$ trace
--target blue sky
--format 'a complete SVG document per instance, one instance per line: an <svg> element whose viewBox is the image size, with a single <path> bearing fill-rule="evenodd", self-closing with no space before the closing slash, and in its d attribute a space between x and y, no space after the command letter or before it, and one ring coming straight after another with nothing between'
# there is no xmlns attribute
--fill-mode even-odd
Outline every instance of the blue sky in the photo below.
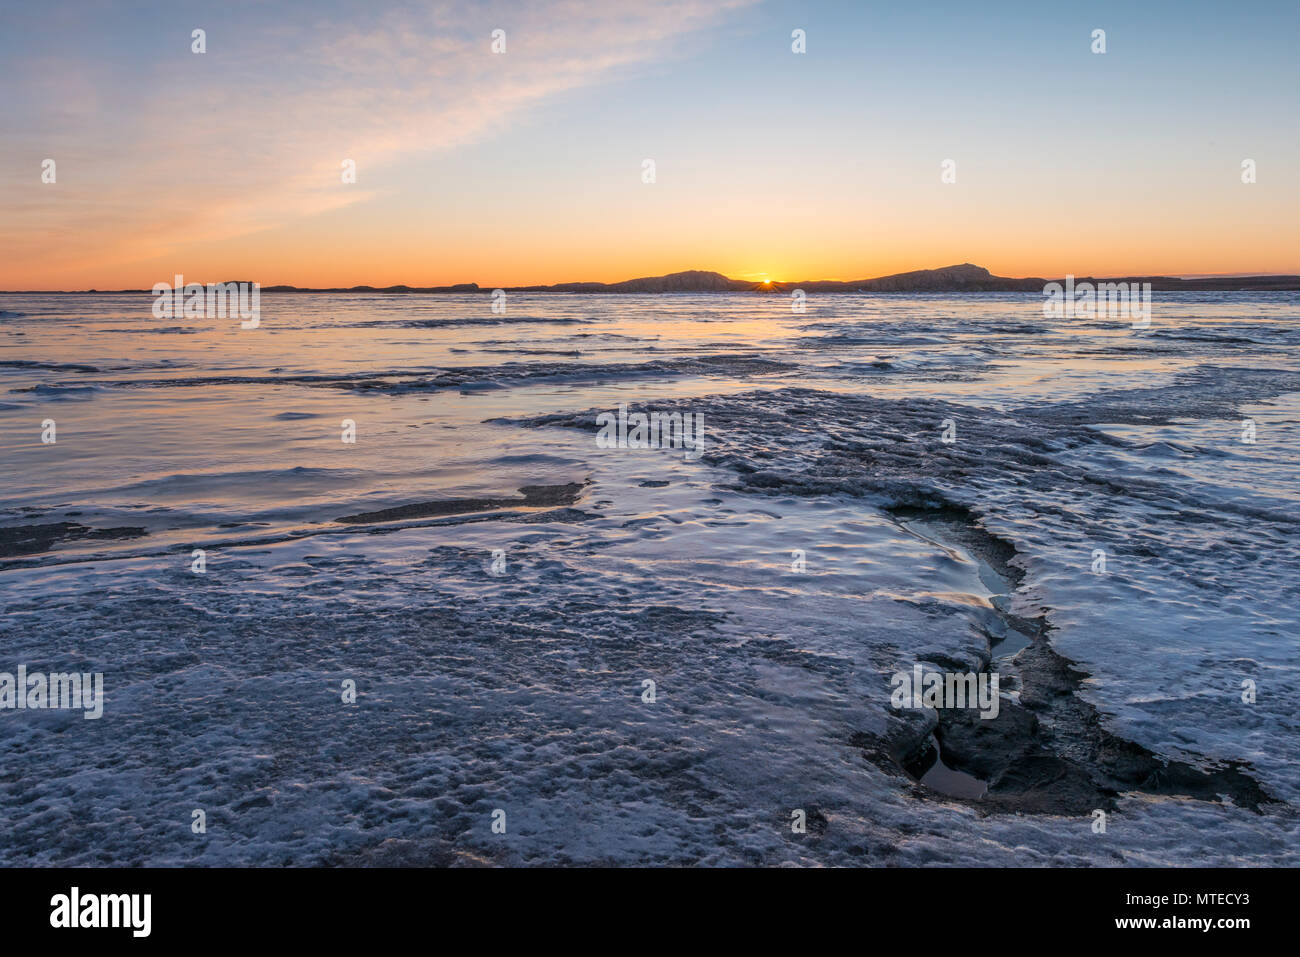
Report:
<svg viewBox="0 0 1300 957"><path fill-rule="evenodd" d="M1296 113L1298 4L945 4L698 2L669 3L311 4L66 4L6 8L0 18L3 150L0 154L0 288L150 285L153 275L228 273L296 284L477 281L486 284L617 278L690 267L785 279L852 278L971 260L1002 274L1300 271L1300 136ZM357 183L341 184L335 171L346 157L358 163ZM207 53L190 52L190 30L207 30ZM507 30L507 54L490 53L493 28ZM57 183L39 181L44 158L58 160ZM807 54L790 52L792 29L807 31ZM1258 182L1242 184L1240 164L1255 159ZM1107 53L1091 53L1091 32L1105 29ZM955 161L956 183L940 182L943 160ZM655 160L656 182L641 182L641 162Z"/></svg>

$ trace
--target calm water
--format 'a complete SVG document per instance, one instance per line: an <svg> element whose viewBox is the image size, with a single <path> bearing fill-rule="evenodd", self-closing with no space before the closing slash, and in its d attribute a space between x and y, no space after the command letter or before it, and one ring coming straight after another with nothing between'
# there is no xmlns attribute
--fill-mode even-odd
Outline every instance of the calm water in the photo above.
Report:
<svg viewBox="0 0 1300 957"><path fill-rule="evenodd" d="M487 296L263 295L261 328L241 331L236 320L155 320L147 296L0 296L0 529L5 669L103 671L107 704L99 722L64 711L1 712L3 861L199 863L1166 863L1297 862L1300 521L1300 296L1157 293L1147 331L1118 320L1043 320L1039 296L813 296L799 315L784 296L512 296L499 316ZM1091 832L1091 805L1052 814L1003 814L923 788L869 756L874 743L897 738L888 677L922 659L978 668L1004 612L1049 623L1051 646L1087 674L1078 692L1115 736L1197 769L1237 767L1273 799L1258 812L1200 795L1120 793L1107 835ZM702 413L706 453L597 448L593 415L620 406ZM955 509L1013 547L1019 583L997 580L972 548L897 521L898 506ZM581 485L560 500L524 499L521 487ZM790 809L816 810L808 835L790 834ZM347 524L338 519L406 506L407 512ZM207 834L190 832L192 810L206 811ZM493 810L507 812L507 834L491 832ZM205 550L206 573L191 572L192 550ZM356 681L357 703L341 702L343 682ZM41 443L44 420L55 420L57 442Z"/></svg>

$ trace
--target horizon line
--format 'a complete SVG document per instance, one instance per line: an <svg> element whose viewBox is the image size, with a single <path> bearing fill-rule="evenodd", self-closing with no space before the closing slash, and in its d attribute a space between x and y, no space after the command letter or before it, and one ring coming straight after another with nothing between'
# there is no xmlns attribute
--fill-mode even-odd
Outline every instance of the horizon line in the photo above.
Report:
<svg viewBox="0 0 1300 957"><path fill-rule="evenodd" d="M455 293L492 292L498 289L508 292L598 292L602 289L616 291L631 284L697 276L714 277L738 287L733 289L663 290L659 292L687 291L708 292L781 291L802 286L849 286L915 277L919 280L929 277L940 280L955 270L964 270L973 277L957 284L1055 282L1071 277L1084 281L1151 281L1208 282L1253 279L1300 280L1300 270L1294 273L1262 272L1202 273L1134 273L1106 276L1068 274L1050 279L1043 276L1008 277L995 275L968 262L941 267L918 269L861 279L750 280L733 278L715 270L689 269L652 276L644 275L618 281L572 280L546 284L484 285L471 281L446 284L415 285L407 283L393 283L381 286L363 283L346 286L300 286L290 283L263 283L242 279L185 283L204 287L252 281L262 291L316 293L341 292L420 292ZM156 294L153 288L90 289L0 289L0 294L21 295L79 295ZM966 291L1020 291L975 288ZM822 288L821 292L837 290Z"/></svg>

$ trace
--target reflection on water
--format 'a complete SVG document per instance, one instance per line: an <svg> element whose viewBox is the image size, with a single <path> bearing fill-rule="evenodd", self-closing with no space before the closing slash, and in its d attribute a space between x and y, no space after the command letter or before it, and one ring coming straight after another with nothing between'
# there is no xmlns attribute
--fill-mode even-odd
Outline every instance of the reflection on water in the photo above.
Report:
<svg viewBox="0 0 1300 957"><path fill-rule="evenodd" d="M0 746L24 742L12 772L25 801L0 796L0 814L18 837L0 857L71 863L142 859L175 863L320 863L344 847L364 861L388 841L509 862L814 863L1043 862L1057 857L1114 862L1077 820L974 819L941 801L918 801L846 742L889 732L888 675L924 657L977 668L1000 612L1051 621L1053 645L1089 675L1083 691L1117 734L1191 763L1238 761L1284 802L1300 801L1300 739L1283 695L1240 707L1241 679L1281 688L1296 682L1300 391L1296 295L1166 295L1141 333L1120 322L1043 320L1039 296L811 296L801 315L780 295L512 296L499 316L486 296L264 294L260 329L225 321L151 319L148 296L0 296L0 557L12 654L29 663L105 671L108 708L100 729L6 722ZM1128 808L1127 845L1145 863L1294 855L1294 817L1158 800ZM598 448L593 429L520 425L542 415L680 403L704 417L708 451L701 462L663 451ZM1024 582L1013 588L979 557L899 526L882 507L958 504L1015 547ZM166 814L198 802L227 816L240 840L191 844ZM772 822L805 805L825 809L832 823L814 842L797 843ZM59 807L76 806L96 833L58 849ZM478 820L507 803L520 828L504 846ZM336 687L353 674L365 692L357 711L339 712ZM1008 631L993 657L1010 658L1028 639ZM1240 443L1242 415L1255 420L1259 442ZM1106 575L1089 570L1096 548L1109 555ZM192 550L207 551L207 572L190 572ZM57 443L41 444L44 420L57 421ZM640 698L647 677L659 688L653 708ZM944 418L957 426L951 447L938 438ZM940 791L993 785L950 780Z"/></svg>

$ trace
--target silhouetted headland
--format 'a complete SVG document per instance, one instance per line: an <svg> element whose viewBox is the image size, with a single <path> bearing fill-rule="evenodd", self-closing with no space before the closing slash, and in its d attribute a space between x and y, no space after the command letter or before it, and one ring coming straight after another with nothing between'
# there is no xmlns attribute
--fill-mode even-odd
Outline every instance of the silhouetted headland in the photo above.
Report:
<svg viewBox="0 0 1300 957"><path fill-rule="evenodd" d="M965 263L934 269L925 269L860 280L817 280L757 282L729 278L715 271L691 270L653 277L636 278L614 283L590 282L568 282L546 285L483 287L473 282L439 286L396 285L381 287L362 285L347 287L300 287L289 285L261 285L262 292L344 293L475 293L501 288L508 292L538 292L616 294L786 292L801 288L804 292L928 293L1041 292L1046 283L1065 279L999 277L980 266ZM1166 276L1075 276L1075 282L1128 282L1149 283L1154 291L1300 291L1300 275L1246 275L1185 278ZM87 290L91 293L145 293L149 290Z"/></svg>

